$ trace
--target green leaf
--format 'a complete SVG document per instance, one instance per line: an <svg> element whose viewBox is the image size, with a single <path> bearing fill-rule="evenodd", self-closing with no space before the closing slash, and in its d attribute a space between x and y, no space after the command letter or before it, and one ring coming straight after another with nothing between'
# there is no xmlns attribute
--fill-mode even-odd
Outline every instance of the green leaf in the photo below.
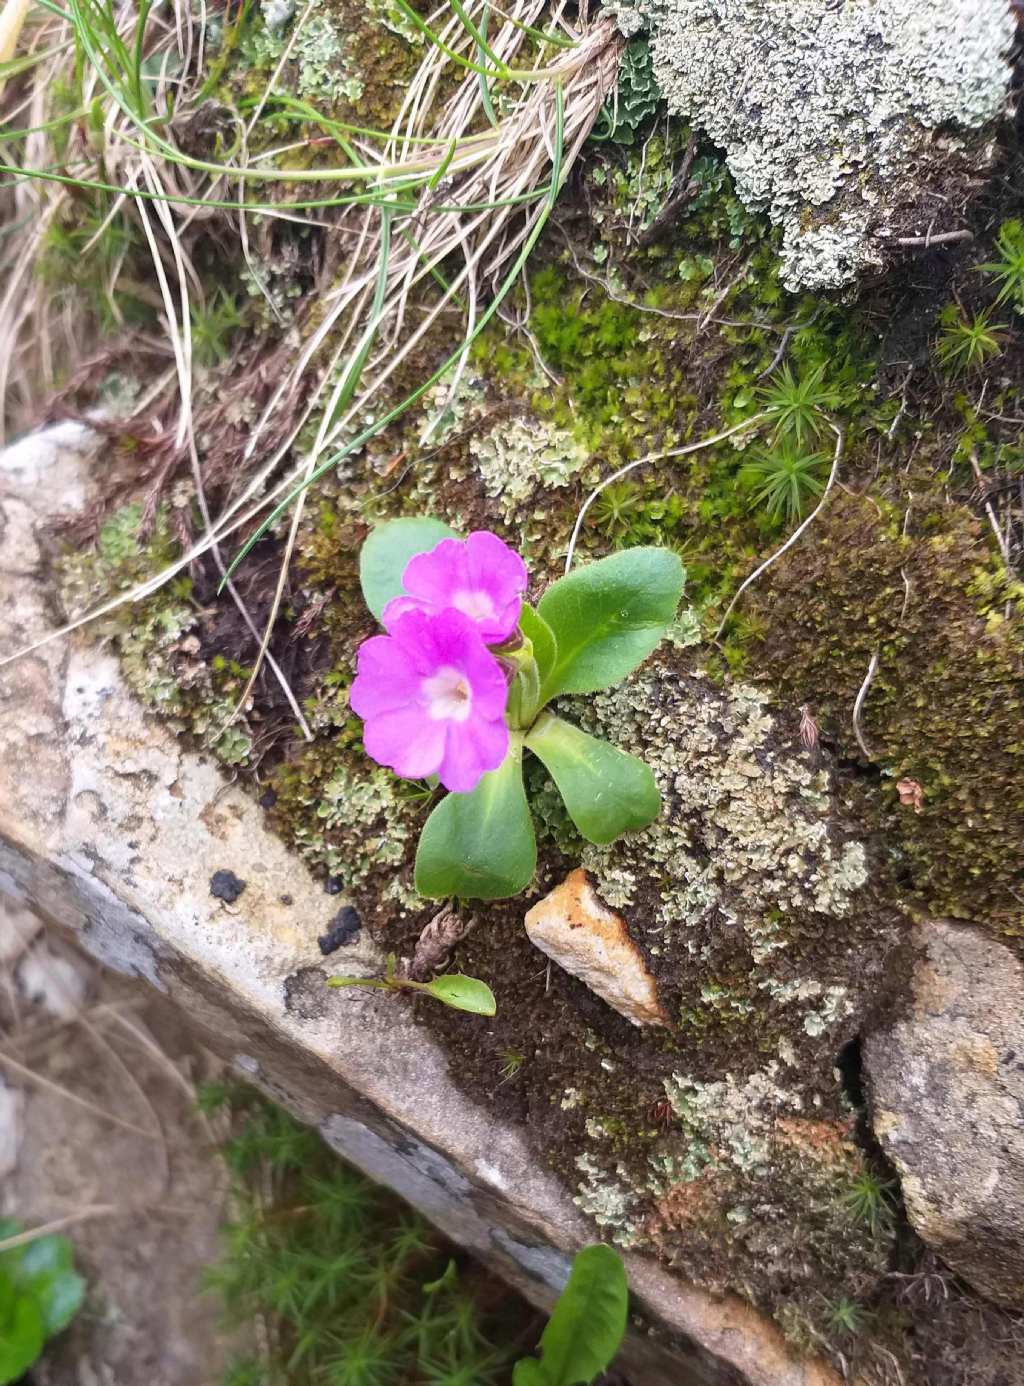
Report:
<svg viewBox="0 0 1024 1386"><path fill-rule="evenodd" d="M677 555L663 548L641 547L619 552L568 574L547 588L539 604L539 613L549 625L557 642L557 658L541 689L542 703L562 693L587 693L613 685L628 675L654 650L674 618L683 589L683 567Z"/></svg>
<svg viewBox="0 0 1024 1386"><path fill-rule="evenodd" d="M516 737L502 766L484 775L472 793L449 793L432 812L421 833L415 864L415 888L427 898L498 899L516 895L531 881L536 865L536 843L522 778L522 739Z"/></svg>
<svg viewBox="0 0 1024 1386"><path fill-rule="evenodd" d="M657 817L661 808L660 794L653 774L648 766L638 759L550 714L542 714L526 738L525 744L542 762L554 780L572 820L582 835L595 844L606 845L624 833L645 827Z"/></svg>
<svg viewBox="0 0 1024 1386"><path fill-rule="evenodd" d="M32 1295L21 1290L7 1271L0 1271L0 1386L18 1381L37 1360L42 1350L46 1335L41 1309Z"/></svg>
<svg viewBox="0 0 1024 1386"><path fill-rule="evenodd" d="M421 988L451 1008L492 1017L496 1012L496 1002L493 993L488 985L479 979L461 974L448 974L437 977Z"/></svg>
<svg viewBox="0 0 1024 1386"><path fill-rule="evenodd" d="M24 1246L15 1275L20 1288L34 1297L42 1315L46 1337L53 1336L67 1326L80 1307L84 1297L85 1281L73 1270L73 1252L70 1242L65 1238L54 1236L40 1237Z"/></svg>
<svg viewBox="0 0 1024 1386"><path fill-rule="evenodd" d="M360 580L364 598L371 612L379 621L384 608L391 599L402 594L402 577L406 566L412 557L431 549L444 538L459 537L446 523L433 517L405 517L389 521L373 529L364 543L360 555Z"/></svg>
<svg viewBox="0 0 1024 1386"><path fill-rule="evenodd" d="M548 1381L538 1360L533 1358L519 1360L515 1365L513 1373L513 1386L547 1386Z"/></svg>
<svg viewBox="0 0 1024 1386"><path fill-rule="evenodd" d="M516 1364L513 1386L587 1386L611 1364L625 1333L628 1304L628 1287L621 1257L607 1245L595 1244L582 1249L575 1257L569 1279L553 1311L540 1342L541 1362L528 1360Z"/></svg>
<svg viewBox="0 0 1024 1386"><path fill-rule="evenodd" d="M524 602L521 611L519 625L523 635L531 641L540 679L542 683L554 665L557 653L555 637L546 621L538 614L536 610Z"/></svg>

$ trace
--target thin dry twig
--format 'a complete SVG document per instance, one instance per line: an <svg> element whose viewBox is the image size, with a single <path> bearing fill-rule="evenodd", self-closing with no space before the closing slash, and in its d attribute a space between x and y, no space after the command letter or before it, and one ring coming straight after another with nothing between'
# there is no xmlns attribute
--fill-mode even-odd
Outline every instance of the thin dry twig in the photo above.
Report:
<svg viewBox="0 0 1024 1386"><path fill-rule="evenodd" d="M151 1141L160 1141L162 1137L120 1117L79 1096L52 1080L15 1060L9 1055L0 1050L0 1065L5 1065L20 1077L40 1086L69 1102L86 1110L96 1116Z"/></svg>
<svg viewBox="0 0 1024 1386"><path fill-rule="evenodd" d="M879 652L875 651L871 657L867 672L855 700L852 716L852 727L859 747L865 760L871 762L874 758L865 741L861 726L861 716L863 708L869 689L877 671L879 660Z"/></svg>
<svg viewBox="0 0 1024 1386"><path fill-rule="evenodd" d="M1003 561L1008 571L1013 572L1013 568L1009 546L1006 538L1000 527L993 507L985 494L985 480L979 465L976 451L972 449L970 453L970 459L974 475L983 496L982 504L994 534Z"/></svg>
<svg viewBox="0 0 1024 1386"><path fill-rule="evenodd" d="M893 243L901 247L912 248L916 247L929 248L933 246L953 243L970 242L974 240L974 233L966 228L934 234L927 233L923 236L900 237L894 238Z"/></svg>
<svg viewBox="0 0 1024 1386"><path fill-rule="evenodd" d="M578 513L568 546L564 572L569 573L585 517L592 505L606 488L639 467L657 461L672 459L688 455L719 443L761 423L769 416L761 412L717 434L693 444L649 454L624 465L602 481L588 496Z"/></svg>
<svg viewBox="0 0 1024 1386"><path fill-rule="evenodd" d="M125 1206L110 1204L95 1204L76 1211L36 1227L0 1240L0 1254L32 1242L42 1237L58 1233L70 1227L94 1218L121 1214L137 1211Z"/></svg>

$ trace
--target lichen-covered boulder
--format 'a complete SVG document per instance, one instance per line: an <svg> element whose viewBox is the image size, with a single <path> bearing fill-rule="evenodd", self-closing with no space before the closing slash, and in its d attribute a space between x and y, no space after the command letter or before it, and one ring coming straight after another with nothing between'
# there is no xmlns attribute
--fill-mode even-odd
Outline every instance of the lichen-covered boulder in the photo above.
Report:
<svg viewBox="0 0 1024 1386"><path fill-rule="evenodd" d="M919 930L924 952L916 970L911 1011L894 1025L871 1036L864 1055L872 1093L874 1130L899 1172L908 1216L919 1235L977 1290L1010 1308L1024 1308L1024 970L1006 947L965 926L946 921L928 921Z"/></svg>
<svg viewBox="0 0 1024 1386"><path fill-rule="evenodd" d="M926 233L954 190L962 193L987 160L983 131L1003 110L1010 73L1006 58L1015 30L1007 0L870 0L869 4L808 0L641 0L620 13L627 32L649 24L655 76L672 112L693 121L724 149L740 197L750 209L764 210L783 227L782 280L790 288L830 289L850 283L864 270L888 263L896 237Z"/></svg>

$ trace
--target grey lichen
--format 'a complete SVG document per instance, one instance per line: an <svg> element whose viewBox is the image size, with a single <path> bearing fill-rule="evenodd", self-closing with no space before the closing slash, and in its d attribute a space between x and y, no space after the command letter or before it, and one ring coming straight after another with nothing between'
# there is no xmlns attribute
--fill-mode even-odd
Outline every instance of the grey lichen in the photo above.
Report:
<svg viewBox="0 0 1024 1386"><path fill-rule="evenodd" d="M765 1069L754 1072L740 1082L731 1073L721 1082L700 1083L685 1075L675 1074L665 1081L665 1090L689 1147L703 1152L690 1177L694 1178L710 1164L726 1164L746 1174L764 1176L770 1172L773 1127L776 1116L800 1113L805 1103L800 1095L781 1086L779 1081L780 1065L774 1060ZM672 1184L680 1182L679 1170L673 1170Z"/></svg>
<svg viewBox="0 0 1024 1386"><path fill-rule="evenodd" d="M294 73L295 89L301 97L331 101L356 100L363 94L364 84L359 72L356 54L352 50L352 36L331 15L326 6L315 0L302 13L294 30L289 27L294 10L280 0L269 0L262 8L263 27L256 27L247 41L249 61L258 66L275 66L287 52L286 62Z"/></svg>
<svg viewBox="0 0 1024 1386"><path fill-rule="evenodd" d="M624 1170L619 1175L605 1170L587 1154L577 1157L576 1166L582 1176L574 1202L601 1227L607 1229L613 1240L623 1248L637 1244L640 1218L637 1211L639 1195L630 1185Z"/></svg>
<svg viewBox="0 0 1024 1386"><path fill-rule="evenodd" d="M405 859L415 829L406 801L396 794L391 773L365 762L350 765L347 759L340 762L323 785L310 786L305 801L310 817L298 821L292 830L296 846L309 863L323 868L347 890L359 885L380 868L396 868L388 885L382 889L383 898L393 900L401 907L410 908L422 903L397 869ZM296 792L297 803L303 803L302 790Z"/></svg>
<svg viewBox="0 0 1024 1386"><path fill-rule="evenodd" d="M621 908L634 902L641 886L656 883L658 899L652 917L645 918L646 941L654 954L671 945L693 947L691 932L713 909L742 926L755 963L785 948L786 918L801 910L842 917L868 876L864 846L856 840L843 840L830 821L833 807L828 771L814 766L811 757L777 741L765 694L739 684L720 691L675 672L667 662L655 662L621 686L580 703L576 712L588 729L642 755L657 777L666 807L656 824L607 848L585 847L582 857L606 903Z"/></svg>
<svg viewBox="0 0 1024 1386"><path fill-rule="evenodd" d="M929 181L942 193L943 172L972 139L978 164L978 134L956 137L950 131L979 132L1003 110L1010 72L1006 59L1016 27L1006 0L762 0L641 0L620 12L625 33L649 25L655 74L672 112L698 124L724 150L741 199L751 210L766 210L783 228L783 280L789 288L829 289L850 283L862 270L883 262L884 241L895 213L913 211Z"/></svg>
<svg viewBox="0 0 1024 1386"><path fill-rule="evenodd" d="M487 495L500 503L506 523L528 502L539 486L550 489L564 486L588 461L588 452L569 432L536 419L513 418L472 439L469 449L476 461Z"/></svg>

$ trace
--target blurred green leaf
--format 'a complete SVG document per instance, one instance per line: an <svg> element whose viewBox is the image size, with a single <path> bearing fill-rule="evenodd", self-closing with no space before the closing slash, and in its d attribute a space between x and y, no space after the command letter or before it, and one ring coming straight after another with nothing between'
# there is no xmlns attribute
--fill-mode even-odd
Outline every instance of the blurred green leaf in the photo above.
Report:
<svg viewBox="0 0 1024 1386"><path fill-rule="evenodd" d="M379 621L386 603L403 593L402 579L406 565L415 555L432 550L442 539L459 537L446 523L433 517L405 517L389 521L373 529L364 543L360 555L360 581L364 597L371 612Z"/></svg>
<svg viewBox="0 0 1024 1386"><path fill-rule="evenodd" d="M628 1306L628 1286L622 1260L614 1250L605 1244L594 1244L581 1250L575 1257L568 1281L553 1310L540 1342L541 1358L521 1360L514 1369L513 1386L587 1386L612 1363L625 1332Z"/></svg>
<svg viewBox="0 0 1024 1386"><path fill-rule="evenodd" d="M0 1386L18 1381L37 1360L42 1350L46 1336L42 1313L36 1300L32 1295L21 1290L7 1270L0 1270Z"/></svg>

